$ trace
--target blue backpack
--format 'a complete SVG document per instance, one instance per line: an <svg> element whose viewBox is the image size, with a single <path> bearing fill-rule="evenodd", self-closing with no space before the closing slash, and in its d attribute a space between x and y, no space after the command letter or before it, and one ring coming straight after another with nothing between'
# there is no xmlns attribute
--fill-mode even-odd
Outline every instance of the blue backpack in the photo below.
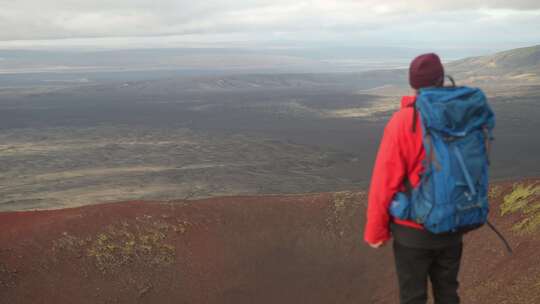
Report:
<svg viewBox="0 0 540 304"><path fill-rule="evenodd" d="M492 131L495 124L495 117L481 89L466 87L433 87L419 90L415 106L421 117L423 132L423 144L426 154L424 169L419 186L405 193L400 192L395 195L390 207L390 212L394 217L405 220L411 220L421 224L429 231L435 234L460 231L468 231L479 227L486 223L489 210L488 199L488 181L489 149Z"/></svg>

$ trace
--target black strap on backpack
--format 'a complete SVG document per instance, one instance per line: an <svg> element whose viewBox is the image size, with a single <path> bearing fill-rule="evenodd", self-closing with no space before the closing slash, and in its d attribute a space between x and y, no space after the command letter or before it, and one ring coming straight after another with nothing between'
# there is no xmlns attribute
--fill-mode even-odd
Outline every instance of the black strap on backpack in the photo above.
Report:
<svg viewBox="0 0 540 304"><path fill-rule="evenodd" d="M495 227L490 221L487 221L487 224L490 229L494 232L496 233L496 234L503 243L505 246L509 254L513 254L513 251L507 240L504 237Z"/></svg>
<svg viewBox="0 0 540 304"><path fill-rule="evenodd" d="M447 78L449 79L451 83L451 87L456 87L456 84L452 76L448 75L446 75L446 79Z"/></svg>

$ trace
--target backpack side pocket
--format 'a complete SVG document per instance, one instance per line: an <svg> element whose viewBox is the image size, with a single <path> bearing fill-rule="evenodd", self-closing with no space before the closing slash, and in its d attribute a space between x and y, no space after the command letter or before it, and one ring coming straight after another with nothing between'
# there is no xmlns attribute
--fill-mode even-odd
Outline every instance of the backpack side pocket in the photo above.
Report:
<svg viewBox="0 0 540 304"><path fill-rule="evenodd" d="M394 197L389 208L390 214L396 218L403 220L410 220L411 216L410 212L411 208L410 200L408 196L404 193L403 192L399 192L394 195Z"/></svg>

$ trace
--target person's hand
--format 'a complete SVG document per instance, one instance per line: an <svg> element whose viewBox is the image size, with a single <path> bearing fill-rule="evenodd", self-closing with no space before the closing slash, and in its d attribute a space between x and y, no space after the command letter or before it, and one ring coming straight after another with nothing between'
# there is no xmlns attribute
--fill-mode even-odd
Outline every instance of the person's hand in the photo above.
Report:
<svg viewBox="0 0 540 304"><path fill-rule="evenodd" d="M377 249L384 246L386 243L386 241L380 241L380 242L372 244L373 243L369 243L369 246L375 249Z"/></svg>

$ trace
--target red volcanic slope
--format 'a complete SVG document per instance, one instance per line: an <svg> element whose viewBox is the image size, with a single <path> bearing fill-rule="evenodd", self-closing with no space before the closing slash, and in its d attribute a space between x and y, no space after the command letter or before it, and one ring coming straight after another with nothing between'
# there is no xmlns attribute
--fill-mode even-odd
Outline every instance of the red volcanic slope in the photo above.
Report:
<svg viewBox="0 0 540 304"><path fill-rule="evenodd" d="M79 208L49 211L0 213L0 303L304 303L396 303L397 295L390 247L374 251L362 243L365 202L365 193L341 192L287 196L228 197L186 202L132 202L87 206ZM494 234L485 228L468 236L462 275L462 293L465 303L540 303L540 257L537 253L539 241L535 235L520 235L510 232L519 215L503 218L496 216L499 212L495 206L492 219L510 239L516 250L514 257L507 256ZM511 184L502 184L499 198L511 190Z"/></svg>

